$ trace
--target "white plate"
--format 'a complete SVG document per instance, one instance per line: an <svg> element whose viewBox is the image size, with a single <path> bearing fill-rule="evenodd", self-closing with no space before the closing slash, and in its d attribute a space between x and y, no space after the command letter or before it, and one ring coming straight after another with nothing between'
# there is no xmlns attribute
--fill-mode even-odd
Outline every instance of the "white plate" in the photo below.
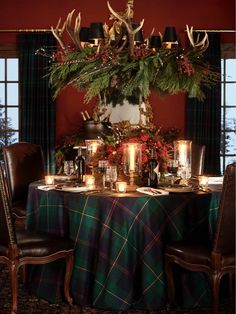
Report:
<svg viewBox="0 0 236 314"><path fill-rule="evenodd" d="M193 187L191 186L182 186L178 187L174 186L176 187L164 187L163 189L166 191L176 193L182 193L193 192Z"/></svg>
<svg viewBox="0 0 236 314"><path fill-rule="evenodd" d="M149 187L139 187L141 188L137 188L136 191L138 191L138 192L154 196L167 195L169 194L169 192L165 190L161 189L157 189Z"/></svg>
<svg viewBox="0 0 236 314"><path fill-rule="evenodd" d="M56 190L60 191L69 192L86 192L91 190L90 188L84 187L76 187L65 186L58 188L56 186Z"/></svg>

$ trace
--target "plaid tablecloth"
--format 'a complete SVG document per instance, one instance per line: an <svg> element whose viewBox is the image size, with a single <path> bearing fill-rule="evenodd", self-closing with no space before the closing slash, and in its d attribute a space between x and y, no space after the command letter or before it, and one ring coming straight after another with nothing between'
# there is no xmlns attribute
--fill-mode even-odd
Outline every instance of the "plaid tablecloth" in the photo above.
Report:
<svg viewBox="0 0 236 314"><path fill-rule="evenodd" d="M166 243L172 240L177 240L196 232L203 237L211 237L215 223L220 196L220 192L212 193L183 193L158 196L151 196L135 193L131 195L127 194L121 196L107 193L90 195L57 191L44 191L37 189L37 183L32 183L29 189L27 212L27 228L68 236L75 241L75 260L71 283L71 291L74 299L74 303L82 305L92 305L99 308L126 310L130 308L160 309L166 306L167 298L167 288L164 270L164 251ZM39 296L53 302L57 302L63 295L62 288L64 265L61 261L46 266L34 267L31 272L29 280L29 288ZM203 274L187 273L179 279L181 293L180 297L183 306L190 307L206 304L210 298L209 284Z"/></svg>

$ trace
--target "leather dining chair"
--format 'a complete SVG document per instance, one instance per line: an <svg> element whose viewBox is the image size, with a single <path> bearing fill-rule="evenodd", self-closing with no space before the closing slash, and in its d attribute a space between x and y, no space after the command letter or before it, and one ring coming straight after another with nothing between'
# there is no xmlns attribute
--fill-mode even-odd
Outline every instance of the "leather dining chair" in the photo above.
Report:
<svg viewBox="0 0 236 314"><path fill-rule="evenodd" d="M6 264L9 270L11 286L12 300L12 306L11 313L13 314L17 313L18 281L18 271L21 266L24 267L29 264L46 264L62 258L66 260L66 266L64 280L64 291L65 297L68 303L72 304L72 299L69 292L69 286L73 265L74 242L68 239L45 233L33 232L21 229L17 229L12 219L12 216L10 200L8 196L6 182L2 165L0 165L0 231L1 229L0 238L0 263Z"/></svg>
<svg viewBox="0 0 236 314"><path fill-rule="evenodd" d="M24 223L25 219L26 209L26 205L28 192L28 188L29 184L33 182L44 178L45 172L44 160L42 150L40 146L38 145L26 142L18 142L2 148L4 164L5 164L5 172L8 183L9 191L12 201L12 207L13 215L14 219L18 222Z"/></svg>
<svg viewBox="0 0 236 314"><path fill-rule="evenodd" d="M231 279L235 273L235 189L236 163L227 166L224 178L223 186L219 208L216 229L212 242L200 241L196 239L192 240L184 240L168 244L165 251L165 269L168 286L168 295L170 304L174 303L175 295L175 289L172 270L173 266L175 263L188 270L198 272L204 272L209 275L212 291L212 303L213 313L218 313L219 295L219 289L221 278L227 273Z"/></svg>
<svg viewBox="0 0 236 314"><path fill-rule="evenodd" d="M191 172L192 176L202 175L204 171L205 152L205 145L202 145L193 143L192 146L192 153L191 168Z"/></svg>

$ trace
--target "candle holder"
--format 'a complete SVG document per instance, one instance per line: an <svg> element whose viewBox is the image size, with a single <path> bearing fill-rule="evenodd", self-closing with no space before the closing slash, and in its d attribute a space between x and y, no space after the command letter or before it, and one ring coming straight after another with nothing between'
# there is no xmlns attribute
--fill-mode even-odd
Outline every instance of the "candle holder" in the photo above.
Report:
<svg viewBox="0 0 236 314"><path fill-rule="evenodd" d="M127 182L123 182L120 181L116 182L116 192L121 193L126 193L127 187Z"/></svg>
<svg viewBox="0 0 236 314"><path fill-rule="evenodd" d="M54 185L54 176L52 175L46 175L45 177L45 181L46 185Z"/></svg>
<svg viewBox="0 0 236 314"><path fill-rule="evenodd" d="M127 191L135 191L137 187L137 186L134 181L135 176L136 176L140 173L141 173L142 150L142 144L140 143L127 143L123 144L123 149L124 167L124 171L125 175L130 176L129 185L127 185Z"/></svg>
<svg viewBox="0 0 236 314"><path fill-rule="evenodd" d="M174 160L177 160L178 162L178 176L179 176L184 180L182 181L186 181L186 184L188 184L188 180L191 176L191 169L192 141L186 140L177 140L179 141L174 141Z"/></svg>
<svg viewBox="0 0 236 314"><path fill-rule="evenodd" d="M100 147L103 143L104 142L100 139L87 139L85 140L86 148L86 164L91 170L92 175L93 173L93 158L95 154L97 151L98 147Z"/></svg>
<svg viewBox="0 0 236 314"><path fill-rule="evenodd" d="M200 176L198 177L199 181L199 188L204 191L207 191L208 189L208 177L206 176Z"/></svg>

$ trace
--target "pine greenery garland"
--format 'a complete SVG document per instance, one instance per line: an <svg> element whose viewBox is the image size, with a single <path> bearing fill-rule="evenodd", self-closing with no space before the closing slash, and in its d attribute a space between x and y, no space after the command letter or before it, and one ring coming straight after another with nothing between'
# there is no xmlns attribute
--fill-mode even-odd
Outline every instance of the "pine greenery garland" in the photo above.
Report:
<svg viewBox="0 0 236 314"><path fill-rule="evenodd" d="M162 95L171 94L175 94L181 91L187 93L189 97L204 98L204 94L202 90L205 87L210 88L219 81L219 74L217 70L212 69L206 61L201 51L196 48L186 49L179 47L171 49L160 48L157 52L143 46L135 47L134 55L130 55L129 50L124 49L119 51L111 47L100 47L99 52L97 47L86 47L80 52L68 52L64 54L63 60L55 62L51 65L49 73L49 83L53 90L55 99L67 85L72 85L81 90L86 91L85 100L87 103L93 98L105 93L110 93L112 79L116 76L117 87L124 97L135 96L140 95L144 100L148 97L152 89Z"/></svg>

